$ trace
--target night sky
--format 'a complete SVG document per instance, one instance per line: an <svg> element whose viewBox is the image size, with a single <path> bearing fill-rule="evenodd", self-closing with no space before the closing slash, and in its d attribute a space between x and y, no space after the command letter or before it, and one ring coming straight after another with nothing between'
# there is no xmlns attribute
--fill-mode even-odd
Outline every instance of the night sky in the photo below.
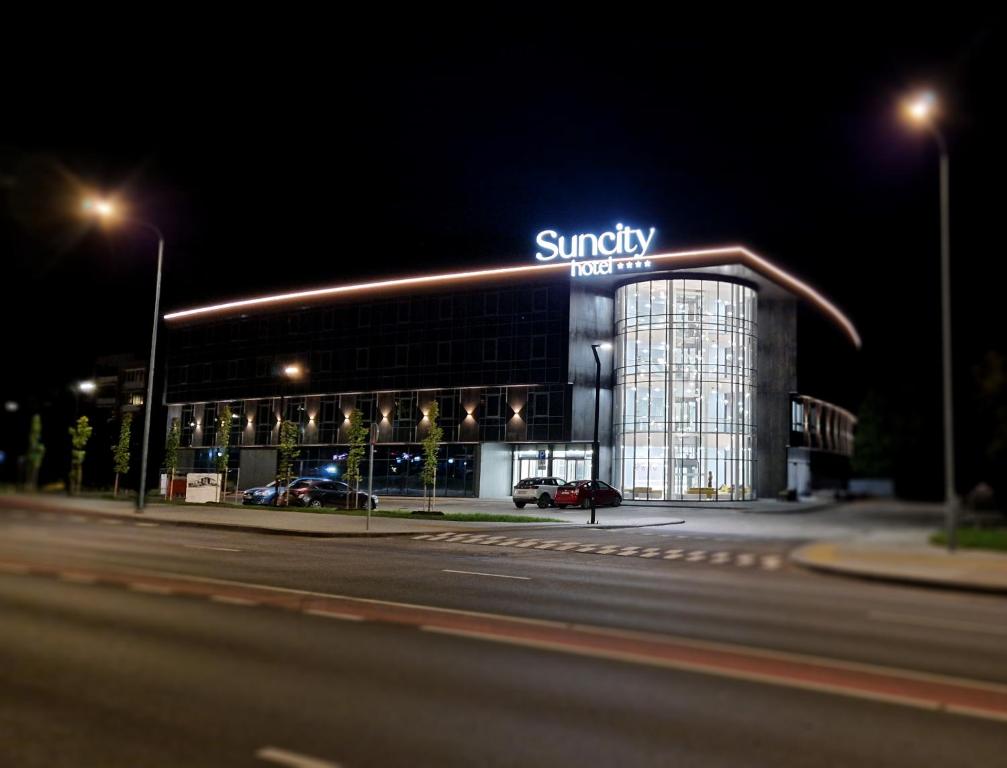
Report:
<svg viewBox="0 0 1007 768"><path fill-rule="evenodd" d="M989 349L1004 351L1000 239L1007 128L1002 114L1005 37L999 18L924 27L899 24L793 31L695 27L664 35L627 24L619 36L561 28L527 37L528 25L474 24L466 36L319 28L311 23L176 37L164 48L131 36L107 38L93 50L54 42L47 50L9 53L0 136L0 243L6 288L0 314L7 349L0 398L24 401L89 374L95 356L119 352L147 354L156 244L141 232L89 230L67 214L86 185L117 193L167 232L164 310L221 298L337 283L349 278L531 262L537 230L600 231L618 222L657 228L661 250L743 243L808 280L852 316L866 343L858 353L810 310L800 314L800 390L857 410L869 390L883 394L913 446L902 451L901 472L926 496L940 475L939 241L937 155L932 138L900 121L897 102L912 87L931 84L941 95L951 150L954 335L962 487L986 473L976 434L972 369Z"/></svg>

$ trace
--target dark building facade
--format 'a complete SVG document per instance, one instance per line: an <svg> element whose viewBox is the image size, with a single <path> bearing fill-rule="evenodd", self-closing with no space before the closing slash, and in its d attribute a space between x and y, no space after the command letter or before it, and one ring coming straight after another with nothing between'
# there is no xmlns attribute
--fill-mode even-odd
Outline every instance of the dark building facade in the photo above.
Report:
<svg viewBox="0 0 1007 768"><path fill-rule="evenodd" d="M539 474L584 479L591 475L596 366L591 344L601 345L599 476L621 488L628 501L744 500L774 494L787 487L792 396L797 392L796 300L808 300L829 316L853 343L860 343L851 324L819 294L744 248L731 248L608 259L605 273L580 277L569 261L391 280L241 300L169 313L165 397L169 423L177 418L182 429L182 468L203 469L211 465L220 428L230 429L231 466L240 468L239 485L246 487L272 479L280 422L297 421L301 441L300 474L339 476L344 468L349 413L359 408L367 424L376 423L375 490L385 494L420 494L419 456L430 404L437 401L444 435L437 494L506 497L515 479ZM233 412L231 424L223 428L218 415L227 403Z"/></svg>

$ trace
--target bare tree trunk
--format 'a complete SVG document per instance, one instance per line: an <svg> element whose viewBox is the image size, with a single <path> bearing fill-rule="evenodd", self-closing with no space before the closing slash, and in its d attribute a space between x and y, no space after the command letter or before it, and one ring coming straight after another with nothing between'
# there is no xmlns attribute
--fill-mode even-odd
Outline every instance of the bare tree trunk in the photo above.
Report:
<svg viewBox="0 0 1007 768"><path fill-rule="evenodd" d="M118 472L115 473L114 489L113 493L114 499L118 494L119 482L120 476Z"/></svg>
<svg viewBox="0 0 1007 768"><path fill-rule="evenodd" d="M436 471L435 469L434 475L433 482L431 490L431 505L428 511L432 512L435 505L436 493L436 484L437 480Z"/></svg>

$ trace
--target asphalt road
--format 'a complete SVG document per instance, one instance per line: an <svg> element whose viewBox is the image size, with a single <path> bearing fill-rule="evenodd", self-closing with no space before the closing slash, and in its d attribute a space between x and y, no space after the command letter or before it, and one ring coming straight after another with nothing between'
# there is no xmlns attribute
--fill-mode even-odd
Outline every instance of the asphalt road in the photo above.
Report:
<svg viewBox="0 0 1007 768"><path fill-rule="evenodd" d="M1000 766L1007 751L1007 719L924 707L905 696L911 684L950 686L955 696L971 681L1007 684L1007 602L1003 598L891 586L806 573L786 565L783 556L794 541L763 537L686 535L671 528L610 531L516 529L494 542L442 538L316 539L102 522L69 516L0 510L0 765L295 765L446 765L939 765ZM835 685L800 683L798 666L812 654ZM876 677L860 696L843 687L866 670Z"/></svg>

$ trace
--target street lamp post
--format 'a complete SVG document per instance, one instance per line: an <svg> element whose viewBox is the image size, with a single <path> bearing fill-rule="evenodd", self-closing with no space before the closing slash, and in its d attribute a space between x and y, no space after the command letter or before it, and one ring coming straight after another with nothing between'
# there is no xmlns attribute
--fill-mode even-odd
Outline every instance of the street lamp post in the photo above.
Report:
<svg viewBox="0 0 1007 768"><path fill-rule="evenodd" d="M955 492L952 376L950 269L949 206L949 154L946 140L935 120L936 98L931 92L924 92L905 105L907 114L913 121L926 127L934 138L939 150L941 267L942 345L942 372L943 406L945 506L947 547L952 553L957 547L957 508Z"/></svg>
<svg viewBox="0 0 1007 768"><path fill-rule="evenodd" d="M86 212L106 220L117 217L126 222L150 231L157 238L158 244L157 266L149 364L147 371L147 390L144 405L144 424L142 440L139 488L136 504L136 513L142 513L145 503L151 413L153 408L153 391L157 336L159 321L159 305L161 289L163 258L165 239L160 229L151 223L131 217L120 216L112 202L104 200L85 200L83 206Z"/></svg>
<svg viewBox="0 0 1007 768"><path fill-rule="evenodd" d="M277 426L277 442L278 447L282 441L283 426L286 415L285 410L285 402L287 398L289 383L299 378L301 374L301 369L299 365L295 364L286 364L282 370L282 374L280 416ZM279 506L280 492L280 477L278 472L276 482L276 492L274 496L274 506ZM285 499L285 506L289 506L289 489L287 489L288 493ZM300 416L298 412L298 426L300 421Z"/></svg>
<svg viewBox="0 0 1007 768"><path fill-rule="evenodd" d="M598 479L600 454L599 431L601 380L601 361L598 352L598 348L608 348L608 344L592 344L591 348L596 364L594 418L591 473L590 507L591 511L590 524L596 524L596 494Z"/></svg>

